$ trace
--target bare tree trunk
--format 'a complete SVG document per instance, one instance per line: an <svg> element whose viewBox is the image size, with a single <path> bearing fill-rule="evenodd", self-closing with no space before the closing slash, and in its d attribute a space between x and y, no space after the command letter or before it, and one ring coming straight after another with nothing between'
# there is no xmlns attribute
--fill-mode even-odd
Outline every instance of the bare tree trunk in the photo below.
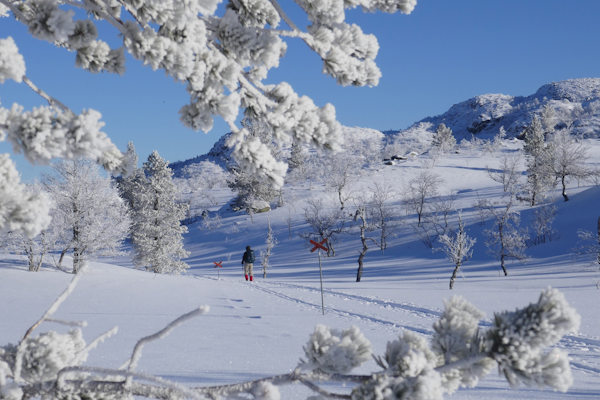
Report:
<svg viewBox="0 0 600 400"><path fill-rule="evenodd" d="M461 265L458 261L451 277L450 283L449 286L450 290L452 290L456 277Z"/></svg>
<svg viewBox="0 0 600 400"><path fill-rule="evenodd" d="M38 263L37 263L35 271L38 272L40 269L43 262L44 254L43 252L41 255L40 253L40 258Z"/></svg>
<svg viewBox="0 0 600 400"><path fill-rule="evenodd" d="M569 201L569 199L566 193L566 189L565 176L563 175L561 180L562 182L562 194L565 202L568 201Z"/></svg>
<svg viewBox="0 0 600 400"><path fill-rule="evenodd" d="M29 247L26 246L26 252L28 257L29 271L36 272L34 258L33 249L31 245L27 246Z"/></svg>
<svg viewBox="0 0 600 400"><path fill-rule="evenodd" d="M365 208L359 208L359 216L361 219L362 223L360 226L360 234L362 245L363 246L362 251L359 251L358 266L356 282L360 282L361 280L363 269L363 261L366 254L368 250L367 241L365 235L365 231L367 227L365 216L366 210Z"/></svg>
<svg viewBox="0 0 600 400"><path fill-rule="evenodd" d="M356 282L360 282L361 280L363 269L363 261L365 254L362 252L361 251L358 260L359 268L358 266Z"/></svg>
<svg viewBox="0 0 600 400"><path fill-rule="evenodd" d="M332 243L329 241L327 242L328 246L327 256L330 257L335 257L335 250Z"/></svg>
<svg viewBox="0 0 600 400"><path fill-rule="evenodd" d="M79 247L75 247L74 249L73 258L73 269L72 273L75 274L77 273L81 265L82 261L82 256L81 251Z"/></svg>
<svg viewBox="0 0 600 400"><path fill-rule="evenodd" d="M503 254L500 256L501 260L501 267L503 271L505 276L507 276L508 275L507 270L505 267L505 257L507 257Z"/></svg>
<svg viewBox="0 0 600 400"><path fill-rule="evenodd" d="M365 228L361 227L361 240L363 245L363 249L359 252L360 254L358 260L358 266L356 282L360 282L361 280L363 269L363 261L366 254L368 250L368 246L367 246L365 237L364 236L364 229Z"/></svg>
<svg viewBox="0 0 600 400"><path fill-rule="evenodd" d="M60 269L62 264L62 262L67 251L69 247L66 247L61 253L58 263L57 267Z"/></svg>

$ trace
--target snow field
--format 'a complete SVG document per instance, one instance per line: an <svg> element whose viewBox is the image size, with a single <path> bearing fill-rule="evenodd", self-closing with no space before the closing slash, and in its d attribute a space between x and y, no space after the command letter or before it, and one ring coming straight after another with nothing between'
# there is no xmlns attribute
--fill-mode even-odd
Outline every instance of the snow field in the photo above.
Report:
<svg viewBox="0 0 600 400"><path fill-rule="evenodd" d="M257 259L254 283L244 282L240 257L248 244L258 253L266 240L267 215L257 213L252 224L248 215L228 211L226 206L214 206L210 212L220 212L223 226L211 231L199 229L199 224L190 225L184 248L193 254L186 261L192 266L183 276L159 275L133 270L130 257L93 263L69 299L60 308L55 318L89 321L83 333L87 342L116 325L120 331L91 353L86 365L118 367L129 357L137 339L156 332L180 315L204 303L212 308L209 313L184 324L166 338L145 346L138 370L192 386L232 383L291 371L303 354L302 347L318 322L343 330L355 324L373 344L374 354L382 355L386 344L406 328L429 337L432 324L443 310L443 299L460 294L487 314L480 326L489 326L494 311L511 310L537 300L541 291L549 286L560 289L583 317L580 332L566 336L557 347L569 350L575 383L567 394L524 388L517 391L508 389L508 384L494 372L475 389L461 390L451 397L459 399L589 399L600 395L600 322L597 311L600 271L587 260L573 260L568 250L578 245L577 229L594 230L600 211L600 187L570 187L570 202L557 199L558 215L553 225L562 234L560 240L528 248L528 262L508 264L508 277L500 276L498 263L486 253L482 231L491 227L489 221L482 227L471 205L478 196L499 199L503 189L486 175L485 166L496 167L498 158L462 153L439 160L431 171L444 180L441 195L451 189L458 193L457 207L462 208L469 235L477 239L473 259L465 263L452 292L447 289L452 267L441 253L431 253L412 232L413 215L401 215L406 220L397 238L391 238L384 254L373 247L367 252L362 282L355 282L360 239L355 235L344 236L336 248L336 258L323 257L325 316L321 315L321 302L317 254L297 234L308 229L301 214L308 198L327 195L319 184L311 191L307 185L295 185L287 196L296 200L272 211L270 218L279 242L270 261L273 266L264 280ZM47 265L37 274L26 271L25 261L8 256L0 262L0 339L14 344L66 286L72 277ZM373 174L363 179L356 190L365 191L372 182L386 182L398 188L397 205L404 185L422 170L423 155L411 161L393 166L371 166ZM300 385L282 389L282 399L305 399L309 392ZM593 156L590 162L600 162L600 140L589 140ZM534 210L521 205L522 226L526 226ZM288 217L290 205L295 220L290 239L284 219ZM366 373L377 370L375 363L370 361L355 372ZM508 141L502 152L516 152L520 144ZM224 261L219 280L212 261ZM46 322L41 329L66 329ZM220 204L230 196L227 190L222 190Z"/></svg>

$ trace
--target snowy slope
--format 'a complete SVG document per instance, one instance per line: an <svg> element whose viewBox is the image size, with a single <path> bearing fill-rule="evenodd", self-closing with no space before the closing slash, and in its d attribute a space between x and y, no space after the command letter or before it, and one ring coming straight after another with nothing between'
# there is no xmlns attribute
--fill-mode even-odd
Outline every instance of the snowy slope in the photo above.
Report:
<svg viewBox="0 0 600 400"><path fill-rule="evenodd" d="M475 389L459 390L452 399L587 399L600 397L600 320L596 311L600 293L596 286L600 273L587 259L573 260L568 251L577 244L576 229L594 230L600 211L600 187L572 185L569 203L558 202L559 212L554 225L561 234L560 240L528 248L529 260L524 264L508 264L509 276L500 276L497 262L486 253L482 231L491 225L480 226L472 204L478 196L499 200L503 189L486 175L485 167L497 168L499 156L517 151L521 143L508 141L496 156L462 153L440 160L431 171L444 178L443 193L451 189L458 193L457 206L463 210L469 234L477 239L474 258L465 264L452 292L447 289L452 267L441 253L432 253L413 234L414 215L403 215L405 223L384 254L372 247L366 255L363 282L355 283L359 240L356 234L345 236L337 248L338 256L323 259L325 316L321 312L318 258L298 233L308 230L302 216L307 198L328 197L321 185L298 184L289 188L286 198L294 200L272 211L269 216L280 243L275 247L267 277L263 278L257 261L254 284L243 280L240 260L246 244L258 251L265 247L267 214L254 215L254 222L244 213L222 212L222 227L203 231L198 224L191 225L184 245L192 254L188 261L192 268L183 276L164 276L133 270L130 257L91 263L91 269L55 317L89 322L84 334L87 341L118 324L120 332L92 353L86 365L118 368L128 357L137 339L155 332L180 315L203 303L211 306L210 313L190 321L159 342L145 347L139 370L194 387L236 382L292 371L303 354L302 347L318 322L342 329L356 324L372 343L376 355L384 354L386 344L405 329L431 336L432 324L441 313L444 299L458 293L488 314L480 326L489 327L494 311L511 310L536 300L541 290L549 286L559 288L582 316L581 330L564 338L557 346L569 352L575 383L567 395L527 388L512 391L502 378L493 373ZM27 328L41 315L49 303L62 291L72 276L47 264L39 274L26 271L25 262L9 256L0 262L0 343L17 342ZM400 193L403 185L422 170L423 155L397 166L373 166L355 189L363 192L374 182L394 184ZM283 389L283 399L305 399L310 392L297 384ZM589 162L600 163L600 140L588 139L593 157ZM534 210L526 206L520 206L524 226ZM368 373L378 369L372 360L355 372ZM291 238L285 221L290 215L293 221ZM222 205L231 194L223 189L220 195ZM222 261L224 268L217 273L213 261ZM65 329L48 323L42 329ZM400 195L393 202L400 204Z"/></svg>

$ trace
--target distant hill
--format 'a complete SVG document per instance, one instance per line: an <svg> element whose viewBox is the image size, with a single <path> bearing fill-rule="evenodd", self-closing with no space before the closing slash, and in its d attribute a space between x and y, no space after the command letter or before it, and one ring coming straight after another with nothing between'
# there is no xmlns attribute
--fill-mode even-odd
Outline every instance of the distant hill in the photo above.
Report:
<svg viewBox="0 0 600 400"><path fill-rule="evenodd" d="M232 150L225 146L225 142L231 133L226 133L216 142L208 153L183 161L171 162L170 167L174 170L175 176L181 176L183 168L189 165L206 161L211 161L225 168L229 163L234 162L231 156ZM370 140L383 140L384 134L376 129L355 127L348 127L342 126L342 135L345 139L346 144L369 141Z"/></svg>
<svg viewBox="0 0 600 400"><path fill-rule="evenodd" d="M372 128L343 127L343 135L348 142L364 140L368 138L399 138L402 143L416 143L415 148L427 147L431 136L439 124L443 123L451 128L458 141L464 138L470 138L474 135L486 138L497 134L503 125L508 137L518 137L526 126L530 124L533 116L539 113L546 104L556 110L556 125L558 129L568 123L572 124L573 132L591 138L600 138L600 78L586 78L553 82L542 86L535 94L525 97L500 94L483 94L454 105L446 112L440 115L423 119L404 130L380 132ZM218 140L207 154L183 161L173 162L171 166L177 175L185 166L203 161L212 161L224 167L231 161L231 150L225 147L225 142L230 133L226 133Z"/></svg>
<svg viewBox="0 0 600 400"><path fill-rule="evenodd" d="M473 135L488 135L497 134L503 125L509 137L517 137L531 121L534 115L539 113L546 104L556 110L556 123L558 127L563 126L567 123L572 123L574 133L583 135L587 137L600 137L600 78L587 78L553 82L542 86L535 94L525 97L500 94L484 94L454 105L446 112L440 115L423 119L405 130L384 132L387 134L404 133L409 136L420 131L433 132L439 124L443 123L451 128L457 139L469 138Z"/></svg>

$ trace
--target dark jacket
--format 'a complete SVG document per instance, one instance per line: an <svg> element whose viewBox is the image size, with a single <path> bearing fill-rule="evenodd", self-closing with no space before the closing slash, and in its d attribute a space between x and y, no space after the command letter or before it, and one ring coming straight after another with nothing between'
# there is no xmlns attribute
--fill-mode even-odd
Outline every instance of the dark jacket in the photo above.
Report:
<svg viewBox="0 0 600 400"><path fill-rule="evenodd" d="M255 259L255 257L254 250L248 250L244 253L242 261L244 263L254 263Z"/></svg>

